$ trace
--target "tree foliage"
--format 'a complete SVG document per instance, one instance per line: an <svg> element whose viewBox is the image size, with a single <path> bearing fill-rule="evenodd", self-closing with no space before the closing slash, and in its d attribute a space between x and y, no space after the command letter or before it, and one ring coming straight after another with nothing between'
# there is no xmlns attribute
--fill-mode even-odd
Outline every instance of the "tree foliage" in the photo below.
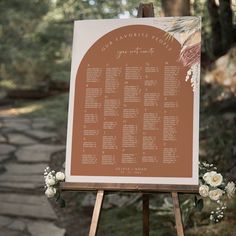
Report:
<svg viewBox="0 0 236 236"><path fill-rule="evenodd" d="M33 87L41 87L48 89L50 82L56 80L64 80L68 81L70 72L70 64L73 27L73 21L77 19L100 19L117 18L126 16L133 17L137 14L137 8L140 2L136 0L32 0L0 0L0 85L4 86ZM217 53L212 45L217 44L215 37L212 38L216 32L214 25L221 25L219 30L221 39L224 34L226 36L222 42L218 42L218 46L221 45L220 52L225 52L235 40L234 37L228 38L234 34L233 23L226 23L233 17L230 9L229 0L219 1L221 6L212 11L207 6L207 1L195 0L191 7L192 14L203 16L203 51L208 57L217 55ZM161 1L164 13L173 12L177 9L171 9L171 2L175 2L174 6L178 7L178 12L174 15L183 15L190 11L190 0L185 0L186 4L179 7L178 6L178 0L155 1L156 16L161 14ZM214 22L214 14L221 16ZM151 2L148 0L143 0L142 2Z"/></svg>
<svg viewBox="0 0 236 236"><path fill-rule="evenodd" d="M6 0L1 0L0 3L0 79L12 81L14 80L15 82L20 84L24 80L28 78L33 78L35 74L39 73L39 68L37 68L37 60L31 60L34 58L38 58L39 47L37 40L37 33L40 23L43 19L44 15L49 11L49 1L45 0L34 0L30 1L24 0L20 1L14 0L10 1Z"/></svg>

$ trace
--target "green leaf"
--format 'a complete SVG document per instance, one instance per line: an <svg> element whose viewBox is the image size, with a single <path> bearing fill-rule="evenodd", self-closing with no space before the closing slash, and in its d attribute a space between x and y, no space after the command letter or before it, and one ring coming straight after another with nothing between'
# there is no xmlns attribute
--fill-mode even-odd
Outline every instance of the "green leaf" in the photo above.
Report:
<svg viewBox="0 0 236 236"><path fill-rule="evenodd" d="M60 197L60 193L58 192L57 192L55 197L57 202L58 200L59 202Z"/></svg>
<svg viewBox="0 0 236 236"><path fill-rule="evenodd" d="M196 195L194 197L194 201L196 207L198 199Z"/></svg>
<svg viewBox="0 0 236 236"><path fill-rule="evenodd" d="M204 199L199 198L201 199L198 199L196 203L195 204L195 205L198 210L198 211L202 211L204 205L203 200Z"/></svg>
<svg viewBox="0 0 236 236"><path fill-rule="evenodd" d="M58 202L61 208L64 208L66 204L65 205L65 200L62 198L60 198Z"/></svg>

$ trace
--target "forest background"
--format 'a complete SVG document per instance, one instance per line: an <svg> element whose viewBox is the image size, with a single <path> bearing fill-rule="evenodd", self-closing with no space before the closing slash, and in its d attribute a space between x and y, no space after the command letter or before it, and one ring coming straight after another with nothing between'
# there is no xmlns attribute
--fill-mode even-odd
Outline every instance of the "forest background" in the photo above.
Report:
<svg viewBox="0 0 236 236"><path fill-rule="evenodd" d="M133 0L16 0L0 0L0 110L11 111L13 115L27 117L46 117L55 123L62 143L65 143L66 135L67 113L73 29L73 20L94 19L127 18L136 17L139 1ZM223 175L234 181L236 180L236 47L236 0L154 0L155 16L184 16L190 15L202 17L201 93L200 152L200 160L216 164ZM210 206L206 206L206 211L196 212L188 200L189 196L182 196L182 209L187 235L212 235L235 235L236 229L236 205L235 201L230 202L230 208L226 211L225 220L215 226L209 223L207 210ZM127 235L127 231L135 236L140 234L141 220L132 216L140 214L140 198L136 198L133 205L122 208L108 208L102 216L100 231L100 235ZM175 235L173 212L167 195L153 196L151 203L152 214L151 235L156 235L157 228L161 235ZM90 219L91 210L80 210L84 207L82 199L86 198L86 194L66 195L70 202L66 211L57 209L62 225L69 231L68 235L76 235L76 216ZM51 165L60 169L64 161L65 156L63 152L58 157L60 161L52 159ZM81 226L87 232L89 220L82 220ZM66 213L75 216L66 220ZM75 202L77 204L76 213L74 208ZM118 220L124 223L115 224ZM150 2L143 0L143 3Z"/></svg>

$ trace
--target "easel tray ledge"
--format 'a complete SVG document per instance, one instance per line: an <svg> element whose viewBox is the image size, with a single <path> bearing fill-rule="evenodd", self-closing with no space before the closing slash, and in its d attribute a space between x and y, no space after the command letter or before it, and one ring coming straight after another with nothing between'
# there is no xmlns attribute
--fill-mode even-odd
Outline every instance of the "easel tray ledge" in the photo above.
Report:
<svg viewBox="0 0 236 236"><path fill-rule="evenodd" d="M159 184L133 184L121 183L123 184L117 183L88 183L82 182L84 183L72 182L65 182L60 185L62 191L95 191L99 190L112 191L121 191L142 192L169 192L190 193L198 193L198 190L199 186L197 185L181 185Z"/></svg>

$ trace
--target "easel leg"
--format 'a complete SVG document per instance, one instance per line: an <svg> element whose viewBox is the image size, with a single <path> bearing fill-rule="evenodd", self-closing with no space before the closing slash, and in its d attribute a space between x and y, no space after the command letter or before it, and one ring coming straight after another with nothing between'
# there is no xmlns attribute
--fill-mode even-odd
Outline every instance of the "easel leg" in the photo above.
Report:
<svg viewBox="0 0 236 236"><path fill-rule="evenodd" d="M143 194L142 201L143 199L143 236L149 236L149 195L147 194Z"/></svg>
<svg viewBox="0 0 236 236"><path fill-rule="evenodd" d="M173 201L174 211L176 224L177 234L179 236L184 236L184 231L182 221L181 212L179 202L178 193L176 192L171 192Z"/></svg>
<svg viewBox="0 0 236 236"><path fill-rule="evenodd" d="M98 223L100 214L103 201L104 195L104 190L99 190L97 193L96 200L93 212L92 219L90 227L89 236L94 236L96 235Z"/></svg>
<svg viewBox="0 0 236 236"><path fill-rule="evenodd" d="M143 236L149 236L149 195L147 194L143 194ZM138 15L136 16L140 18L147 17L153 17L154 15L154 8L153 3L144 4L140 3L139 6L138 11Z"/></svg>

